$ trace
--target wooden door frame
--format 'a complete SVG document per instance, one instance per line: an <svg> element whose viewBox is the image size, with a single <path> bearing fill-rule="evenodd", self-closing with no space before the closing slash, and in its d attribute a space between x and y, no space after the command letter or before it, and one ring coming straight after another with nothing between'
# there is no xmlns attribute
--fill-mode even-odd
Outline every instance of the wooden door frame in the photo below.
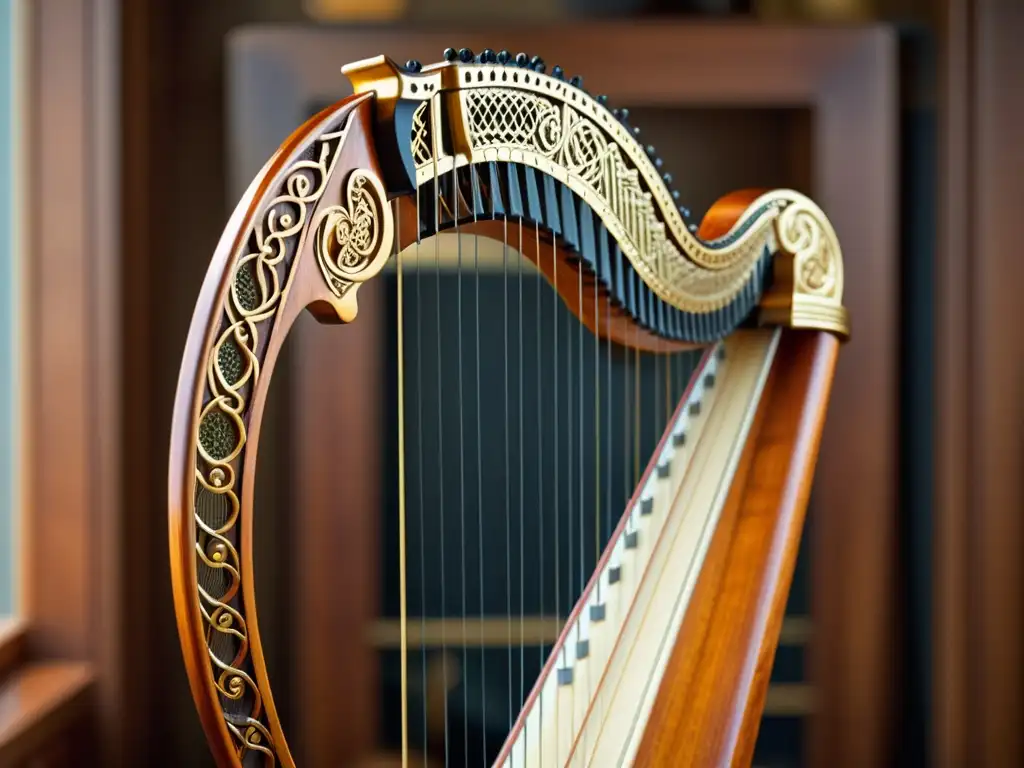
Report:
<svg viewBox="0 0 1024 768"><path fill-rule="evenodd" d="M810 676L815 686L815 706L807 748L809 764L837 766L881 765L892 751L896 646L894 611L898 483L898 251L896 45L891 31L877 26L848 29L768 27L754 24L706 24L662 20L621 24L588 22L557 26L437 31L382 27L367 29L261 27L239 31L230 42L230 123L255 125L259 135L250 144L235 147L233 188L238 189L314 102L334 100L342 93L338 68L342 63L384 52L398 59L435 60L450 42L480 48L500 42L511 49L559 53L559 62L569 71L583 73L615 102L641 106L809 108L813 113L813 196L829 213L842 241L847 265L846 300L853 318L853 339L840 356L832 407L823 439L813 503L812 584L815 627ZM329 494L306 495L294 521L304 557L330 563L332 544L328 534L333 506ZM300 639L302 664L318 670L319 688L351 689L332 642L307 631ZM303 378L342 379L329 345L344 343L324 338L323 347L304 343L294 364L300 392L329 392L330 387L303 385ZM301 735L312 755L327 756L330 742L367 743L366 718L351 722L335 716L327 728ZM328 627L367 619L362 601L355 615L339 616L340 604L306 590L300 597L302 615L319 615ZM357 428L352 415L344 423L303 435L304 455L330 454L335 430ZM297 464L295 487L320 488L318 463ZM377 538L372 526L362 525L362 548L372 551ZM366 649L346 662L354 667L368 663L373 651ZM380 401L363 403L362 413L379 412ZM300 407L318 411L307 398Z"/></svg>
<svg viewBox="0 0 1024 768"><path fill-rule="evenodd" d="M1024 6L997 0L946 0L940 25L940 184L936 314L936 393L934 461L935 530L933 596L933 694L931 747L935 764L952 768L959 765L998 766L1024 763L1024 644L1024 571L1019 554L1024 542L1024 441L1021 387L1024 382L1024 344L1018 322L1020 285L1024 285L1024 265L1020 258L1019 200L1024 199L1024 148L1020 140L1024 109L1019 38L1024 29Z"/></svg>
<svg viewBox="0 0 1024 768"><path fill-rule="evenodd" d="M123 562L140 516L125 518L122 502L122 386L120 110L120 10L118 0L38 0L22 3L25 52L24 140L21 187L24 231L21 272L21 493L17 535L19 573L16 618L0 634L0 763L12 765L73 761L80 766L123 763L124 738L141 719L133 703L139 676L145 678L144 647L134 643L129 622L140 619L130 601Z"/></svg>

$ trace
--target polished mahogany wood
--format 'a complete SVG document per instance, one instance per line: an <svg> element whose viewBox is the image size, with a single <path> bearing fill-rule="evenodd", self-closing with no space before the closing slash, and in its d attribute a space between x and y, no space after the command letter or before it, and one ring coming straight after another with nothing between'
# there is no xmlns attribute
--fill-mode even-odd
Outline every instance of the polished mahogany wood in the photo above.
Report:
<svg viewBox="0 0 1024 768"><path fill-rule="evenodd" d="M747 766L751 762L800 540L839 347L838 339L826 333L785 332L759 409L754 433L750 438L721 521L717 529L663 681L637 757L636 766Z"/></svg>
<svg viewBox="0 0 1024 768"><path fill-rule="evenodd" d="M239 764L215 690L196 587L195 522L191 513L195 482L196 429L208 354L220 327L221 309L233 275L236 257L268 202L274 197L297 157L311 145L328 126L343 121L348 127L333 171L327 179L319 204L342 199L341 186L350 169L363 168L379 173L369 135L371 98L361 96L348 98L313 117L294 132L257 177L237 207L216 250L197 305L182 364L171 435L169 483L169 523L172 584L183 653L197 707L218 765ZM289 286L274 319L258 380L250 396L246 447L239 471L241 512L238 527L238 552L243 565L241 590L253 668L279 759L286 764L293 763L271 693L259 629L253 572L253 515L255 472L265 402L280 349L295 319L309 307L316 307L316 316L325 321L338 318L336 306L312 254L312 238L302 238L291 272Z"/></svg>

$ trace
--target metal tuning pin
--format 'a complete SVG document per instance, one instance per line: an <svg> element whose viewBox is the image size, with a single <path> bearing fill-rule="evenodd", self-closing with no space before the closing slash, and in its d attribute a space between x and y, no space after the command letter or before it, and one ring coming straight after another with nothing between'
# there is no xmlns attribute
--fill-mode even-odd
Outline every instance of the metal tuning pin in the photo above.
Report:
<svg viewBox="0 0 1024 768"><path fill-rule="evenodd" d="M458 53L459 60L463 63L471 63L474 59L474 55L472 50L468 48L461 48Z"/></svg>
<svg viewBox="0 0 1024 768"><path fill-rule="evenodd" d="M443 53L443 57L446 62L454 62L458 57L458 53L455 48L447 47Z"/></svg>
<svg viewBox="0 0 1024 768"><path fill-rule="evenodd" d="M530 62L530 68L539 73L545 73L546 65L543 59L539 56L534 56Z"/></svg>

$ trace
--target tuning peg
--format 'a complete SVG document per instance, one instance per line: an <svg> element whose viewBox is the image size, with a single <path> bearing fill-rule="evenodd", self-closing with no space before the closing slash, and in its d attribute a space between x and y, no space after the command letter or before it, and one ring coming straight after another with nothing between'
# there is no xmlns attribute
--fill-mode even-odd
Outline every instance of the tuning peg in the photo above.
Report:
<svg viewBox="0 0 1024 768"><path fill-rule="evenodd" d="M474 55L471 49L467 48L461 48L458 53L459 60L463 63L469 63L473 61Z"/></svg>
<svg viewBox="0 0 1024 768"><path fill-rule="evenodd" d="M632 133L634 137L635 138L639 138L641 132L639 126L632 126Z"/></svg>
<svg viewBox="0 0 1024 768"><path fill-rule="evenodd" d="M516 64L520 67L524 67L528 66L529 58L526 53L521 52L516 55L515 60Z"/></svg>
<svg viewBox="0 0 1024 768"><path fill-rule="evenodd" d="M652 157L656 154L656 149L653 144L648 144L645 149L646 153Z"/></svg>
<svg viewBox="0 0 1024 768"><path fill-rule="evenodd" d="M582 88L583 78L578 75L574 75L570 80L571 85L578 88Z"/></svg>
<svg viewBox="0 0 1024 768"><path fill-rule="evenodd" d="M667 172L663 174L662 178L666 185L671 185L673 178L671 174Z"/></svg>
<svg viewBox="0 0 1024 768"><path fill-rule="evenodd" d="M654 164L656 168L660 169L663 165L663 161L661 157L659 156L654 159Z"/></svg>
<svg viewBox="0 0 1024 768"><path fill-rule="evenodd" d="M496 62L496 56L493 50L488 48L483 50L480 55L480 62L484 64L490 64Z"/></svg>
<svg viewBox="0 0 1024 768"><path fill-rule="evenodd" d="M679 190L675 189L674 188L671 192L672 196L674 200L678 200L680 198L680 194Z"/></svg>
<svg viewBox="0 0 1024 768"><path fill-rule="evenodd" d="M564 79L564 71L562 67L557 65L553 67L551 74L553 77L560 80Z"/></svg>
<svg viewBox="0 0 1024 768"><path fill-rule="evenodd" d="M690 224L688 228L690 232L695 234L698 230L698 225L696 224Z"/></svg>
<svg viewBox="0 0 1024 768"><path fill-rule="evenodd" d="M690 210L683 206L679 206L678 210L679 210L680 214L685 218L690 218Z"/></svg>
<svg viewBox="0 0 1024 768"><path fill-rule="evenodd" d="M513 59L509 51L505 49L502 50L497 53L497 63L503 65L507 64Z"/></svg>
<svg viewBox="0 0 1024 768"><path fill-rule="evenodd" d="M596 101L603 106L607 106L608 98L606 94L600 94L596 97Z"/></svg>
<svg viewBox="0 0 1024 768"><path fill-rule="evenodd" d="M458 57L458 52L453 48L449 47L444 50L443 55L444 60L450 62L454 62Z"/></svg>
<svg viewBox="0 0 1024 768"><path fill-rule="evenodd" d="M411 73L419 73L422 68L422 64L417 60L408 60L405 66L406 70Z"/></svg>
<svg viewBox="0 0 1024 768"><path fill-rule="evenodd" d="M546 65L543 59L539 56L534 56L530 62L530 68L537 72L542 73L546 70Z"/></svg>

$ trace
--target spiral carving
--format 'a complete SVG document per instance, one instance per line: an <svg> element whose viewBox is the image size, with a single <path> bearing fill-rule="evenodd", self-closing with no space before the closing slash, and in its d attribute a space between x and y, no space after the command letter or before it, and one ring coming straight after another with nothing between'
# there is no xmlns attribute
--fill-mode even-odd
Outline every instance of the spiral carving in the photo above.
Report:
<svg viewBox="0 0 1024 768"><path fill-rule="evenodd" d="M298 247L323 195L339 155L347 127L343 125L328 130L287 170L275 196L267 203L235 261L214 340L207 354L203 398L196 429L194 520L198 600L215 689L219 697L224 719L240 760L253 751L260 753L266 766L276 765L277 753L263 704L267 696L254 678L249 627L242 598L238 524L241 507L241 468L247 441L251 399L258 382L269 339L284 300L285 288L297 263ZM353 186L350 180L348 218L337 218L334 268L346 274L374 256L383 235L376 221L366 221L384 194L368 202L359 197L368 180Z"/></svg>
<svg viewBox="0 0 1024 768"><path fill-rule="evenodd" d="M772 230L773 208L757 209L736 231L733 237L721 242L704 243L688 232L672 231L638 161L628 153L634 141L618 135L621 125L610 128L594 119L599 109L582 95L571 104L561 101L559 87L542 95L525 89L522 82L520 88L498 87L474 88L465 92L474 162L486 161L490 152L516 150L526 162L549 172L553 166L562 169L572 188L585 196L645 283L670 305L688 312L711 312L729 304L748 282Z"/></svg>
<svg viewBox="0 0 1024 768"><path fill-rule="evenodd" d="M775 227L780 250L792 256L794 260L794 289L795 293L826 298L840 298L842 291L842 278L837 239L831 226L819 208L806 198L792 196L780 210Z"/></svg>
<svg viewBox="0 0 1024 768"><path fill-rule="evenodd" d="M353 170L347 179L344 204L328 207L318 227L315 243L316 258L327 283L336 296L341 297L354 285L375 276L383 267L391 252L393 222L391 210L387 203L383 186L376 176L363 170Z"/></svg>

